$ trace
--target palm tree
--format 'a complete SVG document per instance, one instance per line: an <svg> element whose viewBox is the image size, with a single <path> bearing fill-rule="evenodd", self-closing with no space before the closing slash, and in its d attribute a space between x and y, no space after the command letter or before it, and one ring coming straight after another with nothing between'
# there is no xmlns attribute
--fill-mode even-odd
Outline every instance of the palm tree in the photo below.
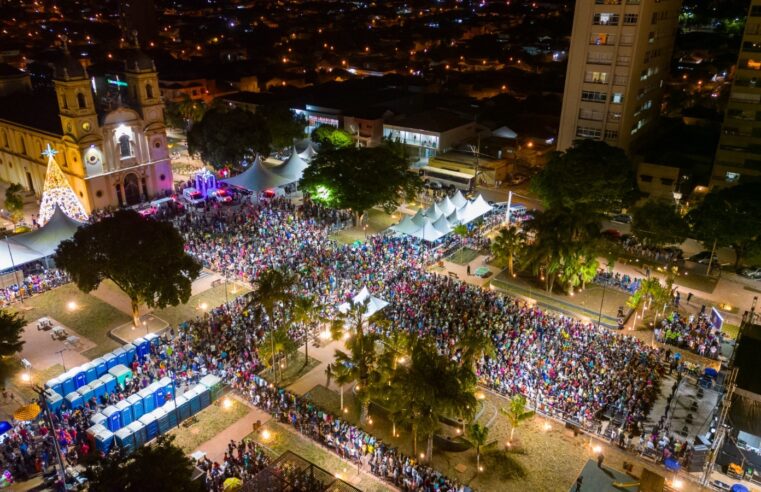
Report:
<svg viewBox="0 0 761 492"><path fill-rule="evenodd" d="M289 337L287 329L280 327L271 334L272 344L263 344L259 349L259 355L265 363L271 367L274 375L279 366L275 365L277 360L284 354L287 362L288 355L294 352L297 348L295 342Z"/></svg>
<svg viewBox="0 0 761 492"><path fill-rule="evenodd" d="M332 376L335 383L339 385L340 391L340 404L341 412L345 412L344 401L344 386L354 381L354 376L352 373L350 368L342 363L336 363L338 362L332 364Z"/></svg>
<svg viewBox="0 0 761 492"><path fill-rule="evenodd" d="M527 411L526 408L527 401L523 395L514 395L511 399L508 407L501 408L500 411L507 417L511 427L509 442L512 442L515 430L522 421L532 417L536 413L533 411Z"/></svg>
<svg viewBox="0 0 761 492"><path fill-rule="evenodd" d="M261 315L261 309L266 314L270 329L270 354L272 358L273 373L276 369L275 358L276 353L274 334L277 328L279 314L285 319L288 306L292 303L293 296L291 292L295 279L295 275L276 269L269 269L261 273L255 282L255 289L250 293L246 309L252 309L258 319Z"/></svg>
<svg viewBox="0 0 761 492"><path fill-rule="evenodd" d="M482 448L486 446L490 428L475 422L468 425L466 429L466 434L464 437L469 444L476 449L477 470L480 471L480 453Z"/></svg>
<svg viewBox="0 0 761 492"><path fill-rule="evenodd" d="M377 344L381 337L374 333L365 333L364 326L366 322L377 322L383 318L379 313L375 314L368 319L364 316L367 312L367 304L361 303L352 304L350 309L335 320L331 327L332 337L336 340L344 338L344 335L349 335L346 345L349 353L336 349L335 354L335 366L345 366L351 380L357 383L355 391L361 403L360 422L364 424L368 420L370 399L378 383L383 379L380 369L380 355Z"/></svg>
<svg viewBox="0 0 761 492"><path fill-rule="evenodd" d="M495 357L495 349L494 344L490 337L484 330L473 327L469 327L458 341L458 345L462 352L462 360L463 364L475 370L477 362L484 356Z"/></svg>
<svg viewBox="0 0 761 492"><path fill-rule="evenodd" d="M410 364L399 366L392 380L392 385L398 388L400 398L404 403L404 419L412 428L414 453L417 453L417 438L420 433L428 439L424 459L430 460L433 452L433 436L438 427L439 419L444 415L468 419L474 415L477 403L474 393L477 378L471 367L451 364L450 359L437 353L436 348L430 340L420 340L412 347Z"/></svg>
<svg viewBox="0 0 761 492"><path fill-rule="evenodd" d="M509 273L512 277L514 274L514 261L523 251L525 246L526 238L525 234L515 226L501 229L499 233L495 238L491 248L494 256L497 260L507 263Z"/></svg>
<svg viewBox="0 0 761 492"><path fill-rule="evenodd" d="M327 319L321 314L322 308L316 301L314 296L299 296L294 299L291 313L294 323L300 324L305 327L305 353L304 368L308 365L309 359L308 352L308 348L310 341L310 336L315 327Z"/></svg>

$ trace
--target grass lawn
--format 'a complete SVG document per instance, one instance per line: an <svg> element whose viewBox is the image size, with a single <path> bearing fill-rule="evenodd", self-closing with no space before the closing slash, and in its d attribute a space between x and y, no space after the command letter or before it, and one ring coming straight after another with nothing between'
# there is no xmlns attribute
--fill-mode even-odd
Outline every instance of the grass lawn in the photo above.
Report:
<svg viewBox="0 0 761 492"><path fill-rule="evenodd" d="M524 450L522 454L504 452L506 442L509 436L510 427L505 417L500 414L492 421L488 441L495 443L482 453L481 463L485 471L477 474L475 451L471 449L462 453L444 452L434 448L433 463L434 468L479 491L495 492L544 491L566 490L571 487L578 473L591 454L586 445L588 441L582 437L575 438L564 431L561 425L553 422L551 430L544 430L545 419L534 418L522 423L514 435ZM378 438L397 447L408 456L413 455L410 430L397 426L398 439L392 436L390 422L379 411L371 409L373 424L366 429ZM316 386L305 395L318 406L335 412L339 405L339 394L322 386ZM491 410L483 417L491 420L493 409L506 406L508 401L486 391L484 404ZM359 415L352 395L347 390L344 395L345 405L349 410L344 416L352 424L357 425ZM425 447L424 440L419 437L418 452Z"/></svg>
<svg viewBox="0 0 761 492"><path fill-rule="evenodd" d="M226 410L222 408L222 402L225 398L220 398L205 409L194 416L196 420L193 424L187 427L181 426L171 431L176 438L174 443L182 449L185 454L191 453L202 444L214 437L225 429L245 416L250 412L250 408L231 397L232 407Z"/></svg>
<svg viewBox="0 0 761 492"><path fill-rule="evenodd" d="M14 374L9 380L9 385L13 391L17 393L27 402L37 398L37 394L33 391L33 385L41 385L53 378L63 373L64 369L62 365L56 364L44 370L40 370L32 368L30 372L31 379L29 383L26 383L21 380L21 375L25 372L19 364L13 364Z"/></svg>
<svg viewBox="0 0 761 492"><path fill-rule="evenodd" d="M222 284L190 297L187 303L176 306L170 306L163 309L155 310L154 314L165 321L171 326L175 327L179 324L190 319L193 319L201 313L200 308L205 304L207 310L218 306L226 302L225 285L223 282ZM227 288L227 299L231 300L250 291L249 289L234 283L228 281Z"/></svg>
<svg viewBox="0 0 761 492"><path fill-rule="evenodd" d="M460 265L464 265L469 263L478 257L480 253L476 250L466 247L464 247L457 250L451 255L445 259L451 262Z"/></svg>
<svg viewBox="0 0 761 492"><path fill-rule="evenodd" d="M378 480L373 479L371 475L364 473L357 475L357 467L352 465L286 426L275 422L270 421L265 424L260 432L250 434L246 439L251 439L271 449L277 456L289 450L310 461L363 491L370 492L377 492L393 490ZM263 440L261 435L264 428L272 434L268 440Z"/></svg>
<svg viewBox="0 0 761 492"><path fill-rule="evenodd" d="M298 351L288 359L288 365L282 370L282 377L277 384L281 387L288 387L315 367L320 364L320 361L310 356L308 363L304 367L304 352ZM264 369L259 375L267 380L274 382L272 371L268 369Z"/></svg>
<svg viewBox="0 0 761 492"><path fill-rule="evenodd" d="M53 318L81 336L90 340L95 343L96 347L84 352L83 355L90 358L95 358L118 347L118 343L107 336L108 332L112 329L131 320L128 315L93 296L83 293L73 284L67 284L60 287L25 300L23 305L17 305L16 309L22 313L28 322L34 321L44 316L48 316ZM72 301L77 307L71 310L67 307Z"/></svg>
<svg viewBox="0 0 761 492"><path fill-rule="evenodd" d="M357 241L364 241L367 233L367 235L375 234L381 232L400 221L403 215L398 213L390 215L381 210L372 209L367 212L367 218L368 226L366 231L361 227L356 227L352 226L342 230L338 231L331 235L331 238L341 243L351 244Z"/></svg>

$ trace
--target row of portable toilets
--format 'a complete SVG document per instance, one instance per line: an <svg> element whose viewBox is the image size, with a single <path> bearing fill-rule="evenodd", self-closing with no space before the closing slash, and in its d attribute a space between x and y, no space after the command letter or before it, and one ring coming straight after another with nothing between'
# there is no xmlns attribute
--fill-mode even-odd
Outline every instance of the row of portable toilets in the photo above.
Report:
<svg viewBox="0 0 761 492"><path fill-rule="evenodd" d="M115 443L129 453L138 447L169 430L207 406L218 397L223 385L221 379L212 375L207 375L194 387L181 396L176 395L174 383L171 378L165 377L123 400L107 407L91 417L92 426L86 431L99 451L107 452ZM46 404L53 413L63 408L70 409L81 408L93 397L99 400L101 396L115 392L118 385L124 386L133 376L130 367L136 356L141 362L151 350L151 345L158 347L161 339L155 334L149 334L88 363L70 370L46 383Z"/></svg>
<svg viewBox="0 0 761 492"><path fill-rule="evenodd" d="M221 378L213 375L207 375L202 378L198 384L183 394L160 404L154 408L151 396L155 398L164 380L159 381L157 390L147 398L142 398L140 392L90 417L92 425L86 432L98 450L105 453L115 444L128 454L146 443L176 427L182 422L210 405L219 395L223 387ZM152 385L144 389L149 389Z"/></svg>

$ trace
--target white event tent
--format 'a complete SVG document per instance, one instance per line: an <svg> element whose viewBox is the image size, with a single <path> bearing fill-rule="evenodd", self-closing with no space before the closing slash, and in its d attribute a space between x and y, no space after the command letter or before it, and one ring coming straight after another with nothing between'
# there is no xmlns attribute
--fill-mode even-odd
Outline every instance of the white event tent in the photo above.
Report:
<svg viewBox="0 0 761 492"><path fill-rule="evenodd" d="M454 227L460 224L467 224L491 211L492 207L479 194L474 200L468 201L459 190L455 195L446 197L440 201L432 204L425 210L421 209L412 217L407 216L398 224L391 227L393 231L402 234L409 235L428 242L433 242L443 237L452 231Z"/></svg>
<svg viewBox="0 0 761 492"><path fill-rule="evenodd" d="M247 170L233 177L221 180L223 182L233 186L253 191L261 191L290 184L292 180L281 176L268 169L261 161L260 157L258 156Z"/></svg>
<svg viewBox="0 0 761 492"><path fill-rule="evenodd" d="M375 296L373 296L365 286L361 290L351 301L342 304L338 306L339 312L346 314L351 309L352 305L364 304L368 310L363 314L363 318L367 319L387 306L388 302Z"/></svg>

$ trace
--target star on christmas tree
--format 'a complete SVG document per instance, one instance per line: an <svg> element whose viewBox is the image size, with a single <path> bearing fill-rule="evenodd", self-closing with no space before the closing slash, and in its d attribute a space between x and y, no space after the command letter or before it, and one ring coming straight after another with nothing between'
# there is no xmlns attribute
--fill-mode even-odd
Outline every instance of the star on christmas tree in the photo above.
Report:
<svg viewBox="0 0 761 492"><path fill-rule="evenodd" d="M38 223L42 226L51 218L57 205L68 217L81 222L87 221L88 216L83 206L77 197L56 161L55 156L58 152L48 144L42 155L48 157L48 165L43 190L39 214Z"/></svg>

